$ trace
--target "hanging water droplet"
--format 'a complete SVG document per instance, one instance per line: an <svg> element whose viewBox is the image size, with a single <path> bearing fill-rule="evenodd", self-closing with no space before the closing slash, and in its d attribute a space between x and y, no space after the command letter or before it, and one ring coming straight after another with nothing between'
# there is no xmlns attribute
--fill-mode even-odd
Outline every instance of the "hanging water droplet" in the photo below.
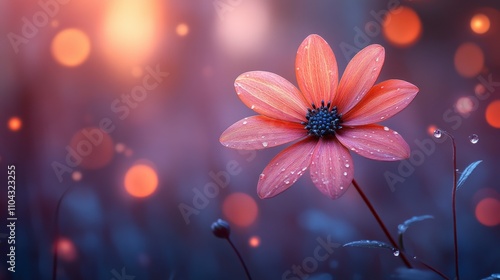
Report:
<svg viewBox="0 0 500 280"><path fill-rule="evenodd" d="M262 142L263 147L267 147L268 146L268 142Z"/></svg>
<svg viewBox="0 0 500 280"><path fill-rule="evenodd" d="M263 172L262 174L260 174L259 178L260 180L264 179L265 175Z"/></svg>
<svg viewBox="0 0 500 280"><path fill-rule="evenodd" d="M469 136L469 141L473 144L474 144L478 143L479 139L479 136L477 134L473 134Z"/></svg>
<svg viewBox="0 0 500 280"><path fill-rule="evenodd" d="M393 253L393 255L397 257L398 255L399 257L400 252L398 250L394 250Z"/></svg>
<svg viewBox="0 0 500 280"><path fill-rule="evenodd" d="M434 137L438 139L442 137L442 131L440 129L436 129L433 134Z"/></svg>

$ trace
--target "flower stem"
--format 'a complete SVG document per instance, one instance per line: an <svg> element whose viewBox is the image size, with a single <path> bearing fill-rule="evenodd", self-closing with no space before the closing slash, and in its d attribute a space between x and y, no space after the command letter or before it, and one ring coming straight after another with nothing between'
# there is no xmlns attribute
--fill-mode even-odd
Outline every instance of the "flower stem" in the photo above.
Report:
<svg viewBox="0 0 500 280"><path fill-rule="evenodd" d="M451 139L452 143L452 148L453 152L452 154L453 168L453 172L452 205L453 227L454 242L455 262L455 270L456 280L460 280L459 276L458 253L458 246L457 229L456 206L456 200L457 178L457 171L456 150L456 146L454 138L451 134L445 131L441 131L445 134Z"/></svg>
<svg viewBox="0 0 500 280"><path fill-rule="evenodd" d="M400 251L399 247L395 241L390 234L387 228L376 211L371 203L367 197L361 189L355 179L353 179L352 183L360 195L372 214L375 218L393 247ZM413 268L411 264L406 257L402 252L399 256L408 268Z"/></svg>
<svg viewBox="0 0 500 280"><path fill-rule="evenodd" d="M229 243L232 247L233 249L236 253L244 269L248 280L250 280L252 279L250 275L249 271L242 257L237 249L233 243L230 239L231 238L227 238L227 239Z"/></svg>
<svg viewBox="0 0 500 280"><path fill-rule="evenodd" d="M449 280L449 278L441 272L438 270L429 265L424 262L417 259L417 257L413 257L413 260L416 261L427 268L428 269L434 272L440 276L444 279L447 280Z"/></svg>
<svg viewBox="0 0 500 280"><path fill-rule="evenodd" d="M59 214L61 205L64 198L67 194L71 188L71 187L66 189L59 199L56 208L55 213L55 217L54 228L55 226L54 233L54 239L53 243L54 249L53 261L52 272L52 279L55 280L57 279L57 272L58 250L57 243L59 239Z"/></svg>

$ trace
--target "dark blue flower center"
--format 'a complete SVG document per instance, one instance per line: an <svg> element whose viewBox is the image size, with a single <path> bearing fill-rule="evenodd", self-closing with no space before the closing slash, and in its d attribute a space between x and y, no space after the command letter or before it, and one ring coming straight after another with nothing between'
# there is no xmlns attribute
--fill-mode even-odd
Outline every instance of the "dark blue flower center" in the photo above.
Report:
<svg viewBox="0 0 500 280"><path fill-rule="evenodd" d="M302 122L302 123L308 131L308 135L313 135L317 137L324 137L330 135L334 135L336 131L342 128L341 123L342 123L341 116L343 115L337 112L337 107L335 106L332 107L330 102L325 106L324 100L321 103L321 107L316 107L315 104L312 104L312 110L310 107L306 115L307 122Z"/></svg>

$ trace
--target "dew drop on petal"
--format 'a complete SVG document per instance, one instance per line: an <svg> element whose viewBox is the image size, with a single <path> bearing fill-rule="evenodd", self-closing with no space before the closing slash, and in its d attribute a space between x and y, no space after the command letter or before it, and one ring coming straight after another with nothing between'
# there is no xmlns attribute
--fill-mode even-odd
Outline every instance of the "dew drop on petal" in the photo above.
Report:
<svg viewBox="0 0 500 280"><path fill-rule="evenodd" d="M387 127L382 128L385 130L383 131L389 131L389 128Z"/></svg>
<svg viewBox="0 0 500 280"><path fill-rule="evenodd" d="M243 123L244 125L248 123L247 121L243 121Z"/></svg>
<svg viewBox="0 0 500 280"><path fill-rule="evenodd" d="M259 177L260 180L264 179L265 175L264 173L261 173Z"/></svg>
<svg viewBox="0 0 500 280"><path fill-rule="evenodd" d="M251 105L251 109L254 109L255 107L255 105Z"/></svg>
<svg viewBox="0 0 500 280"><path fill-rule="evenodd" d="M267 147L268 146L268 142L262 142L263 147Z"/></svg>
<svg viewBox="0 0 500 280"><path fill-rule="evenodd" d="M285 184L287 185L291 182L288 180L284 181Z"/></svg>
<svg viewBox="0 0 500 280"><path fill-rule="evenodd" d="M344 172L343 175L346 176L347 176L347 172Z"/></svg>
<svg viewBox="0 0 500 280"><path fill-rule="evenodd" d="M350 166L347 162L345 165L346 169L347 168Z"/></svg>
<svg viewBox="0 0 500 280"><path fill-rule="evenodd" d="M394 250L393 253L393 255L397 257L398 255L399 257L400 253L398 250Z"/></svg>
<svg viewBox="0 0 500 280"><path fill-rule="evenodd" d="M479 136L477 134L473 134L469 136L469 141L473 144L474 144L478 143L479 139Z"/></svg>
<svg viewBox="0 0 500 280"><path fill-rule="evenodd" d="M438 139L442 137L442 131L440 129L436 129L433 134L434 137Z"/></svg>

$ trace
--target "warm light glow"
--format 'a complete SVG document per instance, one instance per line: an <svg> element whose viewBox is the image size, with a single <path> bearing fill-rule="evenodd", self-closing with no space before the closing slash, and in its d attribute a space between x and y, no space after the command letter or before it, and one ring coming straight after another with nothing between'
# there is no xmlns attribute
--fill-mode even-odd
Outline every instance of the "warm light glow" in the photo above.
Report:
<svg viewBox="0 0 500 280"><path fill-rule="evenodd" d="M73 243L70 239L62 237L56 241L56 245L55 245L58 255L59 258L68 262L74 261L77 257L77 254L76 249Z"/></svg>
<svg viewBox="0 0 500 280"><path fill-rule="evenodd" d="M500 225L500 200L493 198L483 198L476 206L475 211L475 215L478 221L482 224L486 226L493 226Z"/></svg>
<svg viewBox="0 0 500 280"><path fill-rule="evenodd" d="M189 32L189 26L187 24L183 23L177 25L176 30L177 35L182 36L180 37L186 36Z"/></svg>
<svg viewBox="0 0 500 280"><path fill-rule="evenodd" d="M477 84L474 89L474 91L476 95L476 96L480 97L484 96L485 92L486 94L486 90L484 86L485 85L479 84Z"/></svg>
<svg viewBox="0 0 500 280"><path fill-rule="evenodd" d="M469 97L462 97L458 99L455 105L455 108L457 112L463 115L467 115L472 112L475 108L474 109L474 104L473 100Z"/></svg>
<svg viewBox="0 0 500 280"><path fill-rule="evenodd" d="M158 177L156 171L151 167L147 165L143 164L138 164L131 167L127 172L125 176L124 183L126 191L131 195L135 197L146 197L152 194L156 189L158 185Z"/></svg>
<svg viewBox="0 0 500 280"><path fill-rule="evenodd" d="M254 248L259 246L260 244L260 238L257 236L252 236L249 240L249 245Z"/></svg>
<svg viewBox="0 0 500 280"><path fill-rule="evenodd" d="M427 131L428 134L432 136L434 135L434 131L439 128L436 127L438 126L433 125L429 125Z"/></svg>
<svg viewBox="0 0 500 280"><path fill-rule="evenodd" d="M75 181L80 181L82 178L82 173L78 171L74 171L72 174L72 179Z"/></svg>
<svg viewBox="0 0 500 280"><path fill-rule="evenodd" d="M258 208L256 203L254 199L250 196L244 193L233 193L227 197L224 201L222 208L224 214L227 218L229 222L238 226L244 227L249 226L256 220L258 213Z"/></svg>
<svg viewBox="0 0 500 280"><path fill-rule="evenodd" d="M117 143L115 146L115 151L118 153L123 153L125 150L126 146L122 143Z"/></svg>
<svg viewBox="0 0 500 280"><path fill-rule="evenodd" d="M143 69L141 67L137 66L132 68L131 73L133 77L138 78L142 76L143 74Z"/></svg>
<svg viewBox="0 0 500 280"><path fill-rule="evenodd" d="M114 154L114 144L112 138L98 127L87 127L77 132L72 138L67 152L70 156L71 160L73 161L83 168L90 169L98 169L103 167L110 163Z"/></svg>
<svg viewBox="0 0 500 280"><path fill-rule="evenodd" d="M490 26L490 21L488 17L486 15L482 14L477 14L472 17L470 24L472 31L478 34L483 34L487 32L489 30Z"/></svg>
<svg viewBox="0 0 500 280"><path fill-rule="evenodd" d="M412 8L406 7L400 7L390 11L384 19L383 26L383 33L387 40L391 43L397 46L403 47L407 47L415 43L419 38L421 34L422 30L422 24L420 19L418 15Z"/></svg>
<svg viewBox="0 0 500 280"><path fill-rule="evenodd" d="M127 66L140 64L146 60L152 53L156 44L155 38L158 32L157 28L159 25L159 11L161 11L157 4L157 1L134 1L111 0L106 1L107 7L104 23L102 27L102 47L105 55L114 65L121 66Z"/></svg>
<svg viewBox="0 0 500 280"><path fill-rule="evenodd" d="M55 28L59 26L59 21L57 20L52 20L51 22L51 26Z"/></svg>
<svg viewBox="0 0 500 280"><path fill-rule="evenodd" d="M473 77L479 74L482 69L484 65L484 56L483 52L478 45L468 42L460 45L455 53L454 61L455 67L458 73L462 76L467 78Z"/></svg>
<svg viewBox="0 0 500 280"><path fill-rule="evenodd" d="M221 49L230 53L238 55L261 51L270 29L271 21L270 9L268 1L246 1L241 5L236 8L229 6L229 9L223 8L229 5L223 1L215 1L221 5L215 7L218 16L215 20L217 25L216 36Z"/></svg>
<svg viewBox="0 0 500 280"><path fill-rule="evenodd" d="M8 122L8 128L12 131L18 131L20 130L22 126L22 122L20 118L18 117L11 117Z"/></svg>
<svg viewBox="0 0 500 280"><path fill-rule="evenodd" d="M488 124L495 128L500 128L500 100L495 100L489 104L486 110L486 120Z"/></svg>
<svg viewBox="0 0 500 280"><path fill-rule="evenodd" d="M52 41L51 48L52 54L55 60L59 63L64 66L70 67L74 67L80 65L87 60L91 50L91 46L90 41L87 35L82 31L78 29L72 28L61 30Z"/></svg>

